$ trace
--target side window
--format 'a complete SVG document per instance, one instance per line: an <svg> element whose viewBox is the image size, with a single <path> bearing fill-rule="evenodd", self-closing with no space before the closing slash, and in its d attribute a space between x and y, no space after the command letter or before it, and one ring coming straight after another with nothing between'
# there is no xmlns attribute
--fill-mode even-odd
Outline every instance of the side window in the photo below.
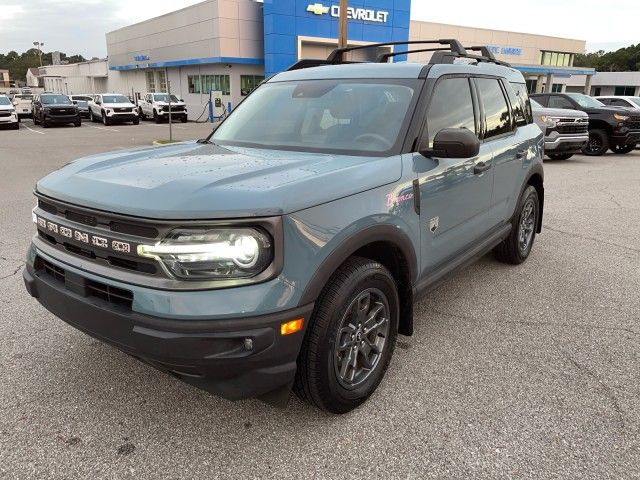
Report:
<svg viewBox="0 0 640 480"><path fill-rule="evenodd" d="M448 128L467 128L472 132L476 133L474 110L469 81L467 78L446 78L438 82L433 93L432 98L427 115L427 125L429 140L429 148L432 148L434 139L437 133L442 130Z"/></svg>
<svg viewBox="0 0 640 480"><path fill-rule="evenodd" d="M485 123L486 127L484 139L489 139L512 131L512 124L506 98L498 80L486 78L477 78L476 80L484 109Z"/></svg>
<svg viewBox="0 0 640 480"><path fill-rule="evenodd" d="M610 105L612 104L612 100L608 98L602 98L597 100L601 101L600 102L606 105Z"/></svg>
<svg viewBox="0 0 640 480"><path fill-rule="evenodd" d="M530 103L526 87L526 84L511 83L513 84L506 84L506 88L512 108L513 115L517 126L523 126L533 122L533 117Z"/></svg>
<svg viewBox="0 0 640 480"><path fill-rule="evenodd" d="M564 97L560 96L550 96L549 98L548 107L550 108L571 109L575 108L569 100Z"/></svg>

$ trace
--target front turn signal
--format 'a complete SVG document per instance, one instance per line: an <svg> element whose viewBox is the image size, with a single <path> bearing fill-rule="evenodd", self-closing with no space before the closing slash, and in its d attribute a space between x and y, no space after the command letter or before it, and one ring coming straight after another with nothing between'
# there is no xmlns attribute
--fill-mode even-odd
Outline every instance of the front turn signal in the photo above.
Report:
<svg viewBox="0 0 640 480"><path fill-rule="evenodd" d="M303 326L304 318L298 318L300 319L295 319L281 324L281 335L284 336L292 334L302 330Z"/></svg>

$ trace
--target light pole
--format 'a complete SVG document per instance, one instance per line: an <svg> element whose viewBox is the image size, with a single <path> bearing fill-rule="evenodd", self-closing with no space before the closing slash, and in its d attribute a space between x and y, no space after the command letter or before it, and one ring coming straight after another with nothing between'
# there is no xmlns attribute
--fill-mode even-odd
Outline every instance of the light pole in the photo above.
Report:
<svg viewBox="0 0 640 480"><path fill-rule="evenodd" d="M42 68L42 53L41 46L42 48L45 44L43 42L35 41L33 43L34 47L35 45L38 49L40 65Z"/></svg>
<svg viewBox="0 0 640 480"><path fill-rule="evenodd" d="M347 14L348 0L340 0L339 25L339 30L338 47L341 48L347 47Z"/></svg>

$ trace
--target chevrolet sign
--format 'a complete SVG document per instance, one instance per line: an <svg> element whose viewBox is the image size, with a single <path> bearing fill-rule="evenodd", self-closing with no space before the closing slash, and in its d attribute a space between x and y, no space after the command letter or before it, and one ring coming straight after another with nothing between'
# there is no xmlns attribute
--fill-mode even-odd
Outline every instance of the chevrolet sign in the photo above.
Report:
<svg viewBox="0 0 640 480"><path fill-rule="evenodd" d="M369 9L352 7L348 7L347 12L347 19L381 23L387 23L390 12L378 10L380 11ZM306 11L318 15L323 15L328 13L333 17L338 18L340 15L340 9L339 5L333 5L329 7L319 3L309 4Z"/></svg>

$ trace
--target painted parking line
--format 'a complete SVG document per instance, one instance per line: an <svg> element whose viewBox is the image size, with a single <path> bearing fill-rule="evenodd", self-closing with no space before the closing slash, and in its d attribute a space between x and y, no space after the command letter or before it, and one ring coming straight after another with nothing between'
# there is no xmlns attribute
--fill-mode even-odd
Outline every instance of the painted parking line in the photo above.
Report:
<svg viewBox="0 0 640 480"><path fill-rule="evenodd" d="M119 130L111 128L107 128L94 126L92 125L86 125L89 127L96 129L102 130L115 132L119 132Z"/></svg>
<svg viewBox="0 0 640 480"><path fill-rule="evenodd" d="M36 130L35 130L29 127L23 123L22 122L22 126L23 126L30 131L34 133L40 134L44 135L46 133Z"/></svg>

